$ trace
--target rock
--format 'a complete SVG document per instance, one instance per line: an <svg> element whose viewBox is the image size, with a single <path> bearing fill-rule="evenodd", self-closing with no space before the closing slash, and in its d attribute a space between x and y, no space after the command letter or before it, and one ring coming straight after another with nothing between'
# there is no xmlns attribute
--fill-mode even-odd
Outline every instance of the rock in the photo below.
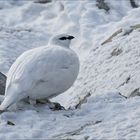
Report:
<svg viewBox="0 0 140 140"><path fill-rule="evenodd" d="M37 0L33 1L36 3L40 3L43 4L51 2L53 0Z"/></svg>
<svg viewBox="0 0 140 140"><path fill-rule="evenodd" d="M99 9L103 9L107 12L109 12L110 8L104 0L98 0L96 1L96 5Z"/></svg>
<svg viewBox="0 0 140 140"><path fill-rule="evenodd" d="M140 96L140 88L136 88L138 89L133 90L130 95L129 97L131 97Z"/></svg>
<svg viewBox="0 0 140 140"><path fill-rule="evenodd" d="M88 92L83 98L79 98L79 102L78 103L75 107L76 109L81 107L81 105L87 102L87 98L91 96L91 92ZM70 108L69 107L69 109L70 109Z"/></svg>
<svg viewBox="0 0 140 140"><path fill-rule="evenodd" d="M54 107L50 108L52 107L49 108L52 109L53 111L64 110L66 109L58 103L54 103L53 101Z"/></svg>
<svg viewBox="0 0 140 140"><path fill-rule="evenodd" d="M122 30L123 36L128 35L134 30L130 27L128 28L126 28Z"/></svg>
<svg viewBox="0 0 140 140"><path fill-rule="evenodd" d="M129 27L125 27L123 30L122 28L117 30L118 31L116 31L104 41L100 44L103 45L107 43L112 42L112 39L118 35L119 34L123 32L122 36L123 34L123 36L128 35L131 33L132 33L133 29L134 30L140 29L140 24L135 24L137 25L132 25ZM127 29L127 30L126 31L126 29ZM125 32L124 33L124 31L125 31Z"/></svg>
<svg viewBox="0 0 140 140"><path fill-rule="evenodd" d="M116 48L111 52L112 57L113 56L117 56L121 54L122 53L122 49Z"/></svg>
<svg viewBox="0 0 140 140"><path fill-rule="evenodd" d="M50 100L44 99L37 99L36 102L36 104L47 104L51 110L55 111L60 110L65 110L65 108L58 103L49 101Z"/></svg>
<svg viewBox="0 0 140 140"><path fill-rule="evenodd" d="M9 125L14 126L15 124L13 122L9 121L7 121L7 125Z"/></svg>
<svg viewBox="0 0 140 140"><path fill-rule="evenodd" d="M130 0L130 3L133 8L137 8L140 7L136 4L135 0Z"/></svg>
<svg viewBox="0 0 140 140"><path fill-rule="evenodd" d="M103 42L102 41L101 45L107 44L105 43L111 42L114 37L121 33L122 33L122 29L119 29L116 31L108 38Z"/></svg>
<svg viewBox="0 0 140 140"><path fill-rule="evenodd" d="M119 92L119 95L125 98L125 99L129 98L125 96Z"/></svg>
<svg viewBox="0 0 140 140"><path fill-rule="evenodd" d="M137 96L140 96L140 88L137 88L133 90L128 97L127 97L120 93L118 94L120 95L125 98L127 98L125 99Z"/></svg>
<svg viewBox="0 0 140 140"><path fill-rule="evenodd" d="M7 78L4 74L0 72L0 95L4 95L5 93L6 79Z"/></svg>

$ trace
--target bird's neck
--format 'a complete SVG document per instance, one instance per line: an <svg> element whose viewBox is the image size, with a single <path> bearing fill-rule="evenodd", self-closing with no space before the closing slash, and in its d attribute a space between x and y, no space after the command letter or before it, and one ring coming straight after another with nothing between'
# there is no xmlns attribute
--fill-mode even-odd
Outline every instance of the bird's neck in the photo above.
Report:
<svg viewBox="0 0 140 140"><path fill-rule="evenodd" d="M70 44L61 43L57 42L50 42L50 46L52 44L58 46L66 48L69 48L70 46Z"/></svg>

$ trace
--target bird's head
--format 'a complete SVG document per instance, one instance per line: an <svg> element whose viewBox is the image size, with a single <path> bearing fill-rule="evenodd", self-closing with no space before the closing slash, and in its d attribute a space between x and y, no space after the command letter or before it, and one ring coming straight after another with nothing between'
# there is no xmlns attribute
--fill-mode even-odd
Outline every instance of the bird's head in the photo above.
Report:
<svg viewBox="0 0 140 140"><path fill-rule="evenodd" d="M70 35L64 34L60 34L62 35L58 35L51 38L50 43L53 44L58 45L64 47L69 48L70 44L72 39L74 39L74 37Z"/></svg>

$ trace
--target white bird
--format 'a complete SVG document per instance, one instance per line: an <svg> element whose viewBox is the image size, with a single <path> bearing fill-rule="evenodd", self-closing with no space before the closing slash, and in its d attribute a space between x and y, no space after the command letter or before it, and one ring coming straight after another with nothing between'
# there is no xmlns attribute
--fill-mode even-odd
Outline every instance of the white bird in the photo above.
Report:
<svg viewBox="0 0 140 140"><path fill-rule="evenodd" d="M56 96L62 93L71 87L76 79L78 75L79 71L79 60L77 55L73 50L69 48L71 40L75 37L69 35L63 34L54 37L49 41L48 46L39 47L34 49L29 50L25 52L20 56L17 59L13 64L10 69L8 73L6 84L6 87L4 99L1 105L0 106L0 111L3 111L13 104L16 103L21 100L28 97L33 100L46 98L48 99Z"/></svg>

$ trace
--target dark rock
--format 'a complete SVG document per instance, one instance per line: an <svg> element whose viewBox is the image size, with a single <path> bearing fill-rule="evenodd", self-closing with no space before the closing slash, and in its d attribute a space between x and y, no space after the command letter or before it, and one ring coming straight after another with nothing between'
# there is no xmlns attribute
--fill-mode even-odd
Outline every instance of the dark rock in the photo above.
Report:
<svg viewBox="0 0 140 140"><path fill-rule="evenodd" d="M99 9L103 9L107 12L109 12L110 8L104 0L98 0L96 1L96 5Z"/></svg>
<svg viewBox="0 0 140 140"><path fill-rule="evenodd" d="M61 110L65 110L65 108L58 103L53 102L54 106L55 107L50 107L50 109L52 109L54 111Z"/></svg>
<svg viewBox="0 0 140 140"><path fill-rule="evenodd" d="M7 121L7 125L11 125L14 126L15 124L13 122L9 121Z"/></svg>
<svg viewBox="0 0 140 140"><path fill-rule="evenodd" d="M135 0L130 0L130 3L133 8L137 8L140 7L136 4Z"/></svg>
<svg viewBox="0 0 140 140"><path fill-rule="evenodd" d="M55 111L58 110L65 110L65 108L58 103L49 101L48 99L37 99L36 102L36 104L47 104L51 110Z"/></svg>
<svg viewBox="0 0 140 140"><path fill-rule="evenodd" d="M7 78L4 74L0 72L0 95L4 95L5 93L6 80Z"/></svg>
<svg viewBox="0 0 140 140"><path fill-rule="evenodd" d="M35 3L39 3L43 4L51 2L53 0L35 0Z"/></svg>
<svg viewBox="0 0 140 140"><path fill-rule="evenodd" d="M129 97L131 97L140 96L140 88L136 88L138 89L133 90L130 95Z"/></svg>

